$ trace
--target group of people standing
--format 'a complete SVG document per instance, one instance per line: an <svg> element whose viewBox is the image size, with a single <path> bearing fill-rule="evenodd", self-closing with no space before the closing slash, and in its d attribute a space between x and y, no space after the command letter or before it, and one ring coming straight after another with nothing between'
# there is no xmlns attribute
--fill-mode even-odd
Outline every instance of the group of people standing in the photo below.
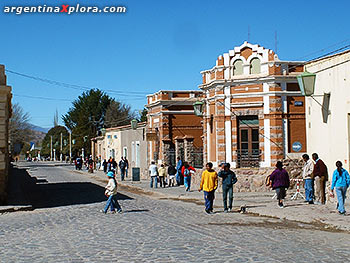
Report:
<svg viewBox="0 0 350 263"><path fill-rule="evenodd" d="M328 180L328 171L327 167L323 161L319 158L317 153L312 153L312 161L306 153L302 156L305 163L303 170L303 177L305 181L305 197L306 201L310 204L314 204L314 200L319 200L321 204L326 204L326 183ZM348 172L342 166L342 162L338 160L335 164L336 168L333 173L331 186L330 189L330 196L334 197L334 189L337 196L337 208L339 213L343 215L346 213L344 205L345 204L346 194L347 189L350 185L350 177Z"/></svg>
<svg viewBox="0 0 350 263"><path fill-rule="evenodd" d="M304 161L302 176L304 180L305 196L306 202L311 205L315 203L324 204L326 203L326 183L328 180L328 169L324 162L319 157L317 153L312 153L312 161L308 154L303 154L302 157ZM330 196L334 197L334 189L336 193L338 202L337 205L338 212L343 215L346 213L344 206L345 202L347 189L350 185L350 177L348 172L342 166L341 161L336 161L336 168L333 173L331 186L330 189ZM267 185L271 186L276 192L279 207L284 208L283 201L286 195L286 189L288 189L290 185L290 180L287 171L283 169L283 165L281 161L278 161L276 165L276 169L267 179Z"/></svg>
<svg viewBox="0 0 350 263"><path fill-rule="evenodd" d="M183 180L185 187L186 191L190 191L191 185L191 179L192 175L196 172L196 169L187 162L183 162L179 157L177 163L176 168L171 164L169 164L166 171L165 164L161 164L159 168L157 166L153 160L149 168L150 179L151 177L150 183L150 187L153 188L153 187L157 188L159 183L160 187L167 187L165 186L171 187L175 186L175 180L177 187L181 185Z"/></svg>
<svg viewBox="0 0 350 263"><path fill-rule="evenodd" d="M128 173L129 163L126 157L121 157L121 159L117 165L117 162L113 159L115 158L110 157L107 162L105 159L102 164L103 168L103 170L106 174L110 171L114 171L117 175L118 165L120 170L121 181L124 181L126 176L127 177L128 177Z"/></svg>

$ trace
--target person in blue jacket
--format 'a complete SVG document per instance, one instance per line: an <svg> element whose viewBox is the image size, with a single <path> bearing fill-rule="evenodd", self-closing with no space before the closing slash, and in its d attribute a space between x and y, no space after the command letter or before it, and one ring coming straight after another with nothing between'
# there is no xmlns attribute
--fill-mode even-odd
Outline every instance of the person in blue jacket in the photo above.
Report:
<svg viewBox="0 0 350 263"><path fill-rule="evenodd" d="M230 164L228 163L223 163L220 171L218 174L219 177L222 178L222 188L223 196L224 212L226 213L232 210L233 200L233 184L237 183L237 178L235 174L231 169L230 171ZM227 208L227 194L229 194L229 205Z"/></svg>
<svg viewBox="0 0 350 263"><path fill-rule="evenodd" d="M331 187L332 195L334 195L334 188L335 188L337 196L338 201L337 208L340 214L345 215L346 212L344 206L346 197L346 193L347 189L350 185L350 177L348 171L347 171L343 168L342 167L342 162L337 160L336 165L337 169L334 171L332 179L332 183Z"/></svg>
<svg viewBox="0 0 350 263"><path fill-rule="evenodd" d="M177 172L176 175L176 181L178 186L180 186L181 182L181 180L182 172L181 172L183 164L182 159L181 161L180 157L177 157L177 163L176 168Z"/></svg>

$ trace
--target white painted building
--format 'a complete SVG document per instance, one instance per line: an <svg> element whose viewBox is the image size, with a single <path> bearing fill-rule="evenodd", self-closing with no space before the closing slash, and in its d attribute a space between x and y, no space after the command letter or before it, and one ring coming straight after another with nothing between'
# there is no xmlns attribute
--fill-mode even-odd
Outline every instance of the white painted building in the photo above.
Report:
<svg viewBox="0 0 350 263"><path fill-rule="evenodd" d="M335 168L335 162L338 160L342 161L344 168L349 169L350 153L350 50L344 52L326 57L307 63L305 67L308 72L316 73L316 78L314 96L306 98L306 113L307 149L310 154L317 152L320 158L325 162L328 167L330 176ZM329 114L327 114L329 105Z"/></svg>

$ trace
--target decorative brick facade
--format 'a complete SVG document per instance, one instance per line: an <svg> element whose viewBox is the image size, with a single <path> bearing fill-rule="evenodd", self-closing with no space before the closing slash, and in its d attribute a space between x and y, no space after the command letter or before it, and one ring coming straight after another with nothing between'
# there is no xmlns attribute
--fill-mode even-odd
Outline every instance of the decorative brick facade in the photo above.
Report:
<svg viewBox="0 0 350 263"><path fill-rule="evenodd" d="M0 206L6 203L7 196L7 192L9 157L9 148L8 144L9 138L9 133L8 129L9 125L9 119L11 116L11 97L12 99L11 91L11 87L7 86L6 82L5 67L2 65L0 65Z"/></svg>
<svg viewBox="0 0 350 263"><path fill-rule="evenodd" d="M153 160L159 163L175 163L178 156L185 161L192 162L193 152L197 149L203 149L203 140L202 117L199 117L194 114L193 103L202 99L202 91L160 91L154 94L147 96L148 102L146 106L148 110L147 121L148 158L149 162Z"/></svg>
<svg viewBox="0 0 350 263"><path fill-rule="evenodd" d="M303 71L304 62L280 61L275 53L271 50L245 42L240 46L218 57L216 64L212 69L200 72L203 76L203 84L198 87L204 92L206 106L203 119L204 161L210 161L217 165L221 162L230 162L233 167L243 167L247 166L270 167L287 156L297 157L306 150L305 115L305 103L298 86L296 76ZM300 151L295 152L291 145L298 142L302 145Z"/></svg>

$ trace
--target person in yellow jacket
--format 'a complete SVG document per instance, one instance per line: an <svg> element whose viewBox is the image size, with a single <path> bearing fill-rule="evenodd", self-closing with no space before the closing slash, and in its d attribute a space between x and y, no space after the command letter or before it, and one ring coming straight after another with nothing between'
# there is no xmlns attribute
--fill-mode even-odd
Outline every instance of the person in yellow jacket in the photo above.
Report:
<svg viewBox="0 0 350 263"><path fill-rule="evenodd" d="M218 176L216 171L212 169L213 165L210 161L209 163L206 164L206 170L202 172L200 188L197 190L199 191L203 190L204 194L205 204L205 212L209 214L213 214L213 202L215 197L214 193L217 188L218 184Z"/></svg>
<svg viewBox="0 0 350 263"><path fill-rule="evenodd" d="M160 187L165 187L165 180L166 174L166 170L163 163L162 165L161 163L161 167L158 170L158 174L160 185Z"/></svg>

